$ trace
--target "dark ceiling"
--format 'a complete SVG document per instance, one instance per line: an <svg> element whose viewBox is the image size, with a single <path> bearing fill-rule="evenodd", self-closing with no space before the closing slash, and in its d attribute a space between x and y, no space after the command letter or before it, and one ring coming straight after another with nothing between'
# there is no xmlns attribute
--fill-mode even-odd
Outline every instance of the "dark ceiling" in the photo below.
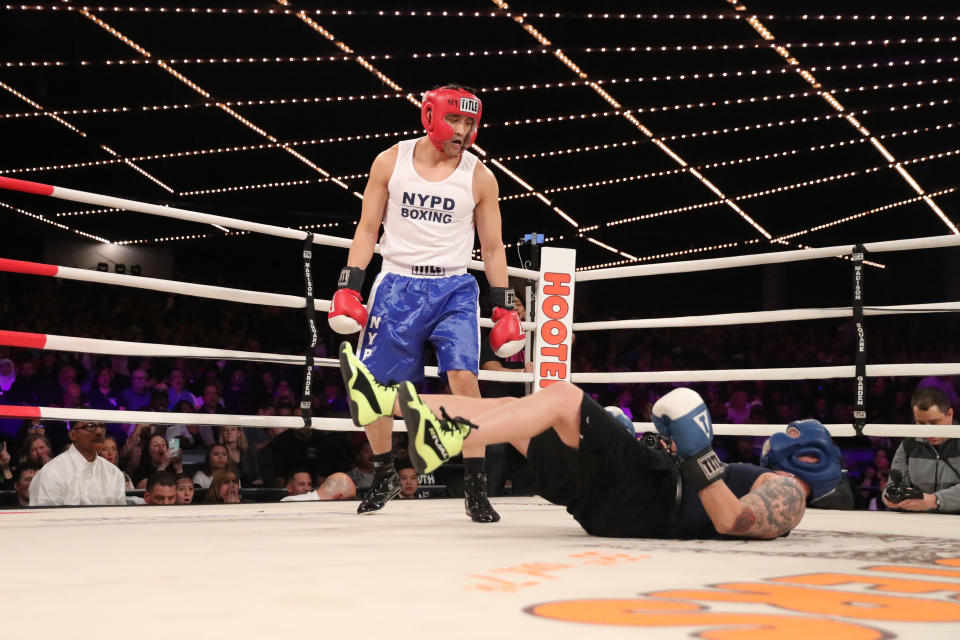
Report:
<svg viewBox="0 0 960 640"><path fill-rule="evenodd" d="M918 195L868 138L884 146L927 194L960 186L960 109L957 102L959 7L956 2L747 2L744 11L723 0L676 2L509 3L507 11L490 2L466 0L457 3L133 2L102 8L55 2L38 6L5 5L0 13L0 175L287 226L334 224L324 232L350 237L370 161L394 141L419 135L419 110L406 98L453 79L479 88L485 115L478 141L500 184L505 242L535 230L578 250L578 264L586 267L628 259L593 240L640 260L700 248L709 256L951 233L930 205L920 200L831 224ZM114 241L146 240L203 233L207 238L171 242L229 254L232 240L213 227L121 211L61 215L97 207L0 191L4 251L16 253L26 237L75 237L73 229ZM839 114L800 73L804 69L866 128L859 130ZM931 198L950 220L959 221L960 195L950 191ZM670 150L714 185L721 197L668 154ZM71 230L47 225L23 214L28 211ZM526 30L530 26L551 44L544 47ZM786 244L770 244L769 237L790 236ZM342 180L343 187L323 177L321 171ZM795 65L774 49L782 44ZM609 93L609 103L588 82ZM555 208L577 221L574 228Z"/></svg>

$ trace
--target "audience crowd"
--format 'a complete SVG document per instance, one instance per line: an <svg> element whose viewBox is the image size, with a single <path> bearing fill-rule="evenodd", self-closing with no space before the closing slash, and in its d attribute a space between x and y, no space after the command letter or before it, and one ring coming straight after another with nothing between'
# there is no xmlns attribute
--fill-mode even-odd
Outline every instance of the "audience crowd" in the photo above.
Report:
<svg viewBox="0 0 960 640"><path fill-rule="evenodd" d="M119 422L107 424L102 438L95 427L82 426L82 438L71 423L0 418L0 480L11 505L30 505L30 483L50 461L80 441L87 449L92 436L102 461L121 472L126 490L143 489L143 498L127 497L148 504L185 504L201 496L204 502L240 502L243 488L274 488L297 500L351 497L369 487L372 476L371 451L363 433L274 428L266 429L193 425L158 425ZM243 361L219 361L95 355L0 347L0 404L203 414L298 415L302 388L300 368ZM45 281L15 288L16 305L8 304L4 328L27 332L280 353L302 353L305 334L303 317L286 309L230 304L139 291ZM818 321L745 326L577 333L574 346L574 371L637 371L817 366L852 364L854 337L849 321ZM707 401L715 423L782 424L809 416L828 424L852 422L854 389L850 380L691 384ZM952 314L915 318L870 318L869 347L872 362L959 362L960 352L950 340L956 329ZM862 437L841 440L857 509L885 509L882 495L900 439ZM867 395L868 423L913 423L910 399L916 386L939 387L954 408L959 400L951 378L870 378ZM602 404L620 406L634 421L649 421L651 407L672 385L605 384L584 388ZM315 417L349 417L348 404L338 369L316 368L310 409ZM394 438L404 498L444 495L434 476L417 476L407 463L405 433ZM751 437L718 438L717 449L727 461L757 462L762 439ZM326 332L315 356L330 357L340 338ZM489 385L489 394L522 393L518 385ZM504 486L490 489L494 496L510 490L512 477L505 473ZM578 313L578 320L604 320L603 316ZM426 382L433 392L444 391L439 381ZM83 450L74 454L73 464L83 465ZM522 360L504 364L505 368L524 368ZM69 312L64 312L63 297L70 298Z"/></svg>

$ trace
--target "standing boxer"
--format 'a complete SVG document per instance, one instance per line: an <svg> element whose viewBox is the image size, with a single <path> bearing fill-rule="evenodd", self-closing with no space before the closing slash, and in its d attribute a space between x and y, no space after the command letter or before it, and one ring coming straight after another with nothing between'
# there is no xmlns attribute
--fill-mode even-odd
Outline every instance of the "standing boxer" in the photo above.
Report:
<svg viewBox="0 0 960 640"><path fill-rule="evenodd" d="M472 91L452 83L425 94L421 114L427 136L401 142L375 157L364 194L361 217L328 314L330 325L338 333L351 334L361 329L358 360L347 342L341 345L341 363L355 425L365 428L374 456L375 478L357 513L376 512L401 491L392 456L391 431L398 380L423 380L423 348L428 341L434 345L441 374L446 374L452 394L480 398L477 374L479 359L478 284L466 271L474 244L474 227L479 238L495 324L490 337L491 346L500 356L509 356L523 348L524 337L514 305L514 293L509 290L496 178L467 148L475 141L482 112L481 102ZM464 447L465 501L467 514L476 522L496 522L500 517L487 500L483 445L471 443ZM362 305L361 288L381 224L380 250L384 264L373 285L367 309Z"/></svg>
<svg viewBox="0 0 960 640"><path fill-rule="evenodd" d="M564 507L590 535L618 537L700 538L723 536L769 539L784 535L800 523L808 499L818 499L835 490L843 476L839 450L822 424L812 419L791 423L784 433L774 434L765 444L760 466L745 463L723 464L711 448L712 424L707 408L696 391L680 387L663 396L653 407L653 422L660 434L671 441L670 447L651 448L642 444L609 413L573 385L564 381L525 398L476 399L418 395L411 384L401 384L397 400L409 431L411 459L418 473L435 469L467 443L511 442L531 463L536 493Z"/></svg>

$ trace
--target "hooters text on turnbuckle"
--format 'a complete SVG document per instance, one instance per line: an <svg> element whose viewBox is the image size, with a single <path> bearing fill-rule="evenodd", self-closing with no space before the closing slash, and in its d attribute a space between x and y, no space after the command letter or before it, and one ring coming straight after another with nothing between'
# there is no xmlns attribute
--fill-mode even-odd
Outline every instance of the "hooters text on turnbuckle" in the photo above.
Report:
<svg viewBox="0 0 960 640"><path fill-rule="evenodd" d="M538 349L540 353L540 387L544 388L569 377L567 364L568 358L568 347L565 343L567 336L567 329L564 321L572 311L568 299L571 293L569 284L571 280L570 274L549 272L542 274L545 282L539 311L548 319L542 324L538 337Z"/></svg>

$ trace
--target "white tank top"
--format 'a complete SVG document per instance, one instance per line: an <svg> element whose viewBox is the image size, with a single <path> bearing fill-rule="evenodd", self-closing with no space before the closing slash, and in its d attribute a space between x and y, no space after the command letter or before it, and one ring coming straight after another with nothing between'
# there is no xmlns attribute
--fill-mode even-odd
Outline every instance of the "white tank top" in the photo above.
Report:
<svg viewBox="0 0 960 640"><path fill-rule="evenodd" d="M380 241L380 251L383 258L383 272L391 272L409 276L434 277L464 274L474 246L474 211L476 204L473 192L473 178L477 157L468 151L463 151L459 164L451 175L441 181L428 181L421 177L414 168L413 156L416 139L401 141L395 166L388 184L388 198L383 224L384 229Z"/></svg>

